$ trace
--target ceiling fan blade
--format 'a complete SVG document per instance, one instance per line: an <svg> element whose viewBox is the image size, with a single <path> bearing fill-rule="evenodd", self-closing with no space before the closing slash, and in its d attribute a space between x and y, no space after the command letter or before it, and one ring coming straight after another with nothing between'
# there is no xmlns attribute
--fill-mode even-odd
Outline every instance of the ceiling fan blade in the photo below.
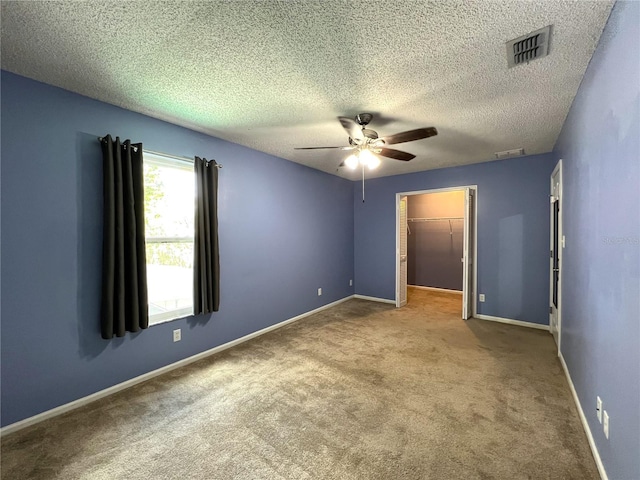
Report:
<svg viewBox="0 0 640 480"><path fill-rule="evenodd" d="M358 144L364 141L364 135L362 131L360 126L352 119L347 117L337 117L345 131L348 133L349 137L358 143Z"/></svg>
<svg viewBox="0 0 640 480"><path fill-rule="evenodd" d="M402 132L392 135L383 137L384 142L389 145L413 141L430 137L437 135L437 130L433 127L429 127L427 128L423 128Z"/></svg>
<svg viewBox="0 0 640 480"><path fill-rule="evenodd" d="M379 149L375 149L376 153L383 156L397 160L405 161L409 161L416 157L415 155L405 152L393 149L385 148L381 148Z"/></svg>

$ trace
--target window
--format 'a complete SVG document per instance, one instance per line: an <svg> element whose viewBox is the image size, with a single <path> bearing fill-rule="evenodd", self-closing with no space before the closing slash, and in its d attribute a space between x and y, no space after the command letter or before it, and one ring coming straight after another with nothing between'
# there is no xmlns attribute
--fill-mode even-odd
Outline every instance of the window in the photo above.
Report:
<svg viewBox="0 0 640 480"><path fill-rule="evenodd" d="M194 205L195 193L193 165L187 161L174 160L144 152L144 191L147 274L149 309L149 324L151 325L186 316L193 314Z"/></svg>

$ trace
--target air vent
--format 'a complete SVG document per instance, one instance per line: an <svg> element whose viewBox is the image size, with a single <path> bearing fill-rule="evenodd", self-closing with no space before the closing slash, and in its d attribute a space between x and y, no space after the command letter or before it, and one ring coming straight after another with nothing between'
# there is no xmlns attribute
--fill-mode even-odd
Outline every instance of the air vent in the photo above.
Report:
<svg viewBox="0 0 640 480"><path fill-rule="evenodd" d="M517 38L506 43L507 53L507 59L509 68L541 58L547 55L551 30L551 25L543 28L524 36Z"/></svg>
<svg viewBox="0 0 640 480"><path fill-rule="evenodd" d="M496 159L503 159L526 155L525 154L524 148L518 148L520 149L507 150L509 151L496 152L495 155Z"/></svg>

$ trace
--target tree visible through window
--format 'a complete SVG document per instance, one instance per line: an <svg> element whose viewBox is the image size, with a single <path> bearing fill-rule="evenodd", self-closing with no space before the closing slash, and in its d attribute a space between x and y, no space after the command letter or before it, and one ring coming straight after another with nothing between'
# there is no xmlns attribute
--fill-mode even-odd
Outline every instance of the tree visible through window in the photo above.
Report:
<svg viewBox="0 0 640 480"><path fill-rule="evenodd" d="M145 221L149 314L149 320L151 324L191 315L193 311L194 203L195 192L193 166L186 162L175 161L146 153L144 157Z"/></svg>

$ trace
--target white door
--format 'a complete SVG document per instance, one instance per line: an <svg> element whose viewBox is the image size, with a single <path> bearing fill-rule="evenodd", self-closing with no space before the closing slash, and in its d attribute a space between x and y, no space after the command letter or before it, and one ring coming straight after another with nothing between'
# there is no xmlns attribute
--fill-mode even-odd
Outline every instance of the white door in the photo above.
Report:
<svg viewBox="0 0 640 480"><path fill-rule="evenodd" d="M473 230L474 226L474 190L465 187L465 198L463 254L462 262L463 264L463 299L462 318L466 320L472 316L473 312L473 301L475 293L473 291L473 258L474 246L473 244L474 234Z"/></svg>
<svg viewBox="0 0 640 480"><path fill-rule="evenodd" d="M560 300L561 292L560 284L561 282L561 263L562 249L564 240L562 236L562 205L561 201L562 191L562 170L560 161L554 170L551 176L550 217L550 295L549 300L550 306L549 311L550 315L549 320L550 330L553 335L559 349L560 346L561 316Z"/></svg>
<svg viewBox="0 0 640 480"><path fill-rule="evenodd" d="M403 196L400 198L398 219L398 251L397 253L399 265L399 276L397 300L397 307L401 307L407 304L407 233L408 229L407 212L407 196Z"/></svg>

